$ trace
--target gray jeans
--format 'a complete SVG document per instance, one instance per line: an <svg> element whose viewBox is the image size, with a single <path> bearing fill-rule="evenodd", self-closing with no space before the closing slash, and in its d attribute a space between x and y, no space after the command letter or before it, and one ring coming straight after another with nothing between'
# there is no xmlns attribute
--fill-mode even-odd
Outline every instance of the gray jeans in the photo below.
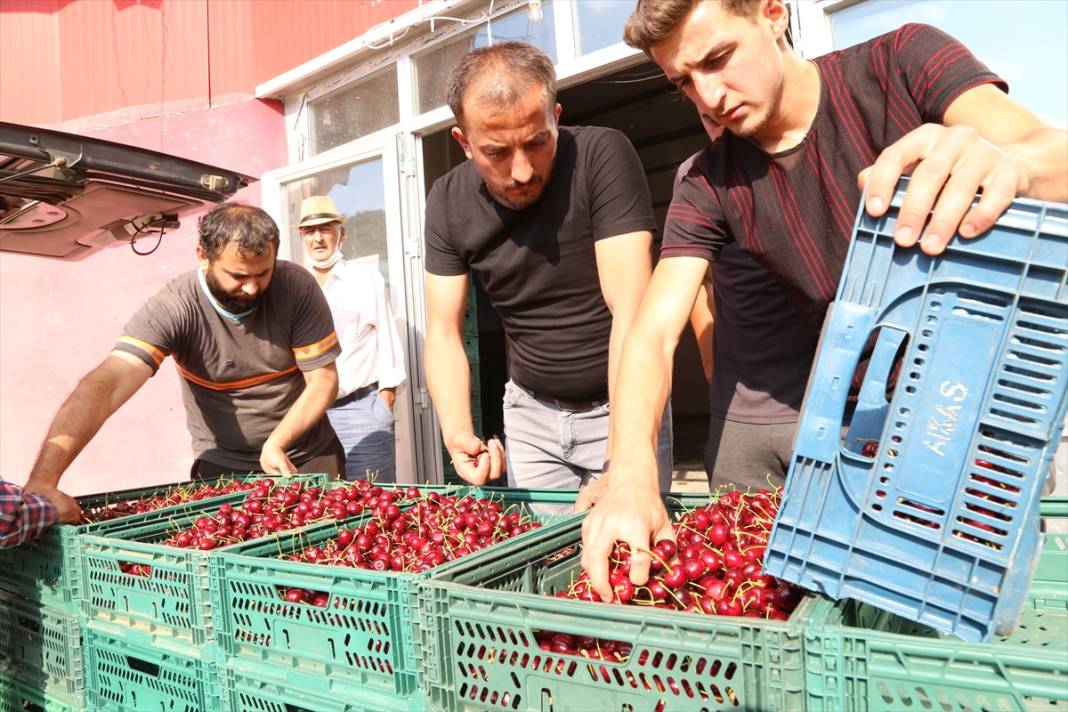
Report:
<svg viewBox="0 0 1068 712"><path fill-rule="evenodd" d="M565 411L553 404L535 398L510 380L506 385L503 405L508 481L509 486L531 488L576 489L599 477L604 470L609 424L609 404L584 412ZM670 491L672 476L672 444L671 412L670 405L666 408L658 439L658 480L662 491Z"/></svg>
<svg viewBox="0 0 1068 712"><path fill-rule="evenodd" d="M733 421L714 415L710 417L708 440L705 452L705 468L711 489L732 485L741 490L771 488L783 485L791 462L793 441L797 426L797 422L782 424L755 424Z"/></svg>

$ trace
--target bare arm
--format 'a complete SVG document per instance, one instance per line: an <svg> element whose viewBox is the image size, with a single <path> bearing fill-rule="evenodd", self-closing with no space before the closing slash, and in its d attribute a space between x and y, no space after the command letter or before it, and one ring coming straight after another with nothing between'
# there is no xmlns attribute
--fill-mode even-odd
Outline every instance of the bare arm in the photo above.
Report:
<svg viewBox="0 0 1068 712"><path fill-rule="evenodd" d="M485 446L474 431L470 407L470 385L469 364L462 343L463 320L468 291L468 275L444 276L425 273L425 288L428 320L424 348L424 367L429 391L440 423L443 441L452 458L456 473L466 481L478 485L499 478L503 468L503 448L494 440ZM484 450L489 453L489 457L479 457Z"/></svg>
<svg viewBox="0 0 1068 712"><path fill-rule="evenodd" d="M992 85L981 85L962 93L946 110L943 124L923 124L884 150L875 163L859 176L860 187L867 187L866 211L877 218L885 213L899 177L909 173L913 177L898 216L895 239L899 245L908 247L919 241L925 253L940 254L953 236L974 237L989 229L1017 195L1061 202L1068 201L1068 132L1045 125L1039 118ZM983 195L977 205L971 206L976 193L981 190ZM935 212L925 230L924 223L933 206Z"/></svg>
<svg viewBox="0 0 1068 712"><path fill-rule="evenodd" d="M649 569L648 549L653 539L672 536L670 523L658 492L656 453L657 432L670 391L673 356L680 334L686 325L707 270L707 260L690 257L664 259L657 265L637 318L627 337L623 351L612 413L612 447L606 487L583 524L583 567L589 572L594 590L606 600L611 600L607 560L614 542L619 539L632 547L631 580L637 585L647 582Z"/></svg>
<svg viewBox="0 0 1068 712"><path fill-rule="evenodd" d="M42 445L27 482L26 490L33 492L56 487L63 473L99 430L107 419L139 389L153 373L149 366L135 357L121 352L113 352L99 365L84 376L57 412Z"/></svg>
<svg viewBox="0 0 1068 712"><path fill-rule="evenodd" d="M694 332L706 381L711 385L713 373L712 336L715 319L715 311L712 288L709 282L705 281L700 287L695 305L690 317L690 324Z"/></svg>
<svg viewBox="0 0 1068 712"><path fill-rule="evenodd" d="M135 357L121 352L113 352L99 365L83 377L57 413L42 444L25 486L24 492L43 495L56 505L62 522L72 522L80 519L80 509L75 500L58 489L59 480L65 471L113 413L127 401L154 373L149 366Z"/></svg>
<svg viewBox="0 0 1068 712"><path fill-rule="evenodd" d="M614 391L619 362L627 333L633 324L652 273L651 255L652 235L647 231L640 231L598 240L594 245L601 291L607 305L612 314L612 323L609 346L608 376L610 399Z"/></svg>
<svg viewBox="0 0 1068 712"><path fill-rule="evenodd" d="M286 455L286 450L310 428L322 419L330 405L336 400L338 389L338 377L335 364L331 363L323 367L303 372L305 388L267 439L261 450L260 464L264 472L288 475L295 473L296 469Z"/></svg>

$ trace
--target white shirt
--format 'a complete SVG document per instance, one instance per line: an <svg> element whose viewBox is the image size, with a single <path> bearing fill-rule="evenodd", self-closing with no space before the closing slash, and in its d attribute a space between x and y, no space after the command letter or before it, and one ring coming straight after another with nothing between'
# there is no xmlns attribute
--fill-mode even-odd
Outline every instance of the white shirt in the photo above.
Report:
<svg viewBox="0 0 1068 712"><path fill-rule="evenodd" d="M406 379L400 338L385 284L378 267L378 257L374 256L352 260L343 260L334 265L322 287L332 314L342 353L335 362L339 377L338 399L360 388L377 381L380 389L396 387Z"/></svg>

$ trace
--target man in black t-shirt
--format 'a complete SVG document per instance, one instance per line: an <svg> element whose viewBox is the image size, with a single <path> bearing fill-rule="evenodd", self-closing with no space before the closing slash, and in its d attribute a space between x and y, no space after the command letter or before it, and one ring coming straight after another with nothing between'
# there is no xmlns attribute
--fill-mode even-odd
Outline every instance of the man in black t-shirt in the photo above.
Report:
<svg viewBox="0 0 1068 712"><path fill-rule="evenodd" d="M550 59L531 45L509 42L469 52L451 73L448 94L457 125L451 131L469 159L435 182L426 202L426 287L428 318L424 360L428 384L447 449L461 478L478 485L498 478L507 465L509 484L527 487L575 488L598 476L604 467L608 430L608 411L617 358L651 273L652 232L656 225L643 169L630 142L618 131L593 127L557 127L561 108L555 99L555 75ZM507 453L496 438L485 444L473 431L469 402L469 370L461 337L470 273L474 274L502 318L508 347L510 380L503 400ZM669 420L654 448L661 490L671 486L671 433Z"/></svg>
<svg viewBox="0 0 1068 712"><path fill-rule="evenodd" d="M652 484L649 441L670 384L671 353L707 271L725 244L735 241L774 274L815 331L838 284L862 187L867 186L865 209L876 218L885 213L900 176L913 174L898 219L894 238L901 247L918 244L928 254L939 254L953 236L974 237L988 229L1017 195L1060 201L1068 200L1065 131L1050 128L1004 94L1004 84L962 45L931 26L911 25L856 46L807 61L794 54L785 39L789 18L783 0L642 0L628 22L624 40L648 53L695 106L704 122L725 127L728 133L698 158L676 191L668 215L661 258L622 357L613 419L611 469L580 501L579 508L598 503L583 523L583 564L597 593L607 600L613 596L607 573L607 557L617 539L631 546L631 583L642 584L648 578L650 540L671 534L670 522Z"/></svg>

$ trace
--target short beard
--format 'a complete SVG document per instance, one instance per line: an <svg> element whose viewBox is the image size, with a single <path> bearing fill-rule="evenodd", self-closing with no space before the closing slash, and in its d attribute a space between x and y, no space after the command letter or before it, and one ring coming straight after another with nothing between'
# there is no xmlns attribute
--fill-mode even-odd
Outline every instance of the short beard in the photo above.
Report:
<svg viewBox="0 0 1068 712"><path fill-rule="evenodd" d="M251 298L243 298L227 293L215 279L209 267L205 272L205 281L211 294L221 308L232 314L240 314L253 309L259 305L263 294L262 292Z"/></svg>

